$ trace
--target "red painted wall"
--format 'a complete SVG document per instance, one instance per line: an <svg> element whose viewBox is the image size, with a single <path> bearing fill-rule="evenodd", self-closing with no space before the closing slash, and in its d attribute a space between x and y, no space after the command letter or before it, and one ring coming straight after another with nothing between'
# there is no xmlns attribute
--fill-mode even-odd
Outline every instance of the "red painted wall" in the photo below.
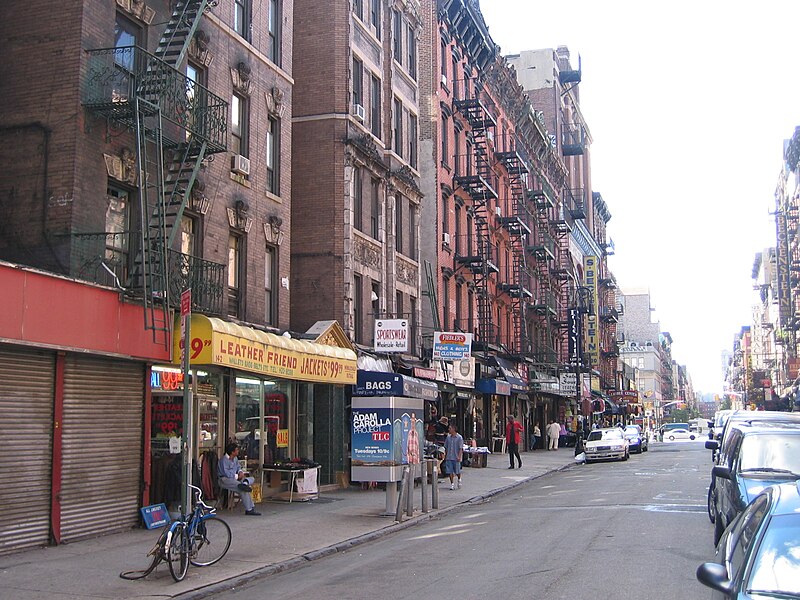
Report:
<svg viewBox="0 0 800 600"><path fill-rule="evenodd" d="M148 360L170 362L169 348L160 341L154 342L152 332L144 328L143 306L121 301L117 292L22 268L6 263L0 263L0 293L3 297L0 312L0 339L30 344L115 354Z"/></svg>

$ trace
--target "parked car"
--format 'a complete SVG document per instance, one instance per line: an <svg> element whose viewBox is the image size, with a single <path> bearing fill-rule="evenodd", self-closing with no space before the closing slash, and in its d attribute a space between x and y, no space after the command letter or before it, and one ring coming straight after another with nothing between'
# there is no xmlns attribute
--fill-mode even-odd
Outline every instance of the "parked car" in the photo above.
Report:
<svg viewBox="0 0 800 600"><path fill-rule="evenodd" d="M727 433L736 423L745 423L752 424L774 422L796 423L800 427L800 413L794 412L738 410L734 411L719 411L724 414L720 421L714 420L722 423L721 429L715 429L714 438L706 441L705 448L712 450L712 460L713 464L719 464L721 456L729 454L730 438ZM715 502L715 477L712 470L711 481L707 497L708 515L710 520L713 524L715 520L714 506Z"/></svg>
<svg viewBox="0 0 800 600"><path fill-rule="evenodd" d="M757 423L739 423L732 426L727 434L730 438L727 448L720 456L720 463L712 468L713 490L709 495L713 503L714 519L714 544L718 543L724 530L755 496L770 485L800 479L800 425L795 423L773 422Z"/></svg>
<svg viewBox="0 0 800 600"><path fill-rule="evenodd" d="M659 430L659 440L662 441L668 439L667 435L669 431L676 429L686 429L688 432L689 424L685 422L676 422L674 423L667 423L662 425Z"/></svg>
<svg viewBox="0 0 800 600"><path fill-rule="evenodd" d="M673 441L682 439L695 440L698 434L688 431L690 430L683 428L676 428L664 431L663 440Z"/></svg>
<svg viewBox="0 0 800 600"><path fill-rule="evenodd" d="M648 444L647 437L638 425L627 425L624 434L628 441L630 452L641 453L648 450Z"/></svg>
<svg viewBox="0 0 800 600"><path fill-rule="evenodd" d="M606 460L613 459L625 461L629 458L629 450L628 441L625 436L623 428L617 427L597 429L591 431L584 445L586 456L586 463L601 460Z"/></svg>
<svg viewBox="0 0 800 600"><path fill-rule="evenodd" d="M698 580L715 591L713 598L749 599L784 598L800 598L800 561L797 554L800 543L800 484L793 482L773 486L760 493L732 523L725 531L717 548L717 562L707 562L698 567L696 574Z"/></svg>

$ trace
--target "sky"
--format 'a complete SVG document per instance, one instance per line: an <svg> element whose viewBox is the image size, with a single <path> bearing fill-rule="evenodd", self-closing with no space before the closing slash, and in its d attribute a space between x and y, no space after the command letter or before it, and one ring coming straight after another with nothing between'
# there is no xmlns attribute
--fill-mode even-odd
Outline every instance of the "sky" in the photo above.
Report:
<svg viewBox="0 0 800 600"><path fill-rule="evenodd" d="M567 45L576 66L578 53L583 63L579 102L591 134L592 190L601 193L612 215L607 234L615 243L615 253L608 262L621 289L649 288L654 320L673 337L672 358L687 368L697 392L722 392L722 351L732 349L735 334L751 322L755 296L751 274L756 254L775 244L774 194L782 165L783 143L800 123L800 77L792 70L798 56L797 25L800 21L800 1L770 0L758 3L735 0L678 0L662 3L622 0L573 0L569 2L525 0L481 0L481 8L490 33L503 54Z"/></svg>

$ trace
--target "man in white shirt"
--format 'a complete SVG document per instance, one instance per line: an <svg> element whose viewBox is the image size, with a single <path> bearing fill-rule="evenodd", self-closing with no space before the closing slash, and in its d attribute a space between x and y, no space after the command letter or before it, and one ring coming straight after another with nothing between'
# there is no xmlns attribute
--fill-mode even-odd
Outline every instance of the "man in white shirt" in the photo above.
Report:
<svg viewBox="0 0 800 600"><path fill-rule="evenodd" d="M225 455L220 460L218 464L218 471L220 487L236 493L241 497L245 510L245 515L252 516L259 516L262 514L255 510L254 504L251 493L252 489L249 484L253 481L240 467L238 459L239 447L237 443L231 442L225 447Z"/></svg>

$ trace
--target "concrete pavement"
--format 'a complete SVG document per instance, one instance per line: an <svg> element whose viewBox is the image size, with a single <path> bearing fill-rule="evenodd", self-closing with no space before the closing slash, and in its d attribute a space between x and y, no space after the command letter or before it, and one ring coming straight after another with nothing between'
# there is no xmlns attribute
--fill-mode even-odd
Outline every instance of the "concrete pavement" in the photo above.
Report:
<svg viewBox="0 0 800 600"><path fill-rule="evenodd" d="M252 579L299 567L313 560L442 515L466 504L480 502L537 477L575 465L572 448L561 448L557 452L542 450L522 454L523 468L510 470L507 455L488 455L487 468L464 468L462 489L449 490L449 479L439 481L439 509L420 513L421 496L419 487L415 488L415 512L402 523L396 523L392 517L381 516L385 509L385 492L381 490L361 490L355 487L322 492L317 500L290 503L270 501L258 505L261 517L245 517L240 508L218 513L231 527L233 539L229 552L219 564L203 568L191 567L185 581L174 583L164 562L144 580L130 581L120 579L119 572L146 568L150 561L146 555L158 537L159 532L138 529L58 546L31 550L0 558L0 600L11 599L154 598L199 598L211 591L229 589Z"/></svg>

